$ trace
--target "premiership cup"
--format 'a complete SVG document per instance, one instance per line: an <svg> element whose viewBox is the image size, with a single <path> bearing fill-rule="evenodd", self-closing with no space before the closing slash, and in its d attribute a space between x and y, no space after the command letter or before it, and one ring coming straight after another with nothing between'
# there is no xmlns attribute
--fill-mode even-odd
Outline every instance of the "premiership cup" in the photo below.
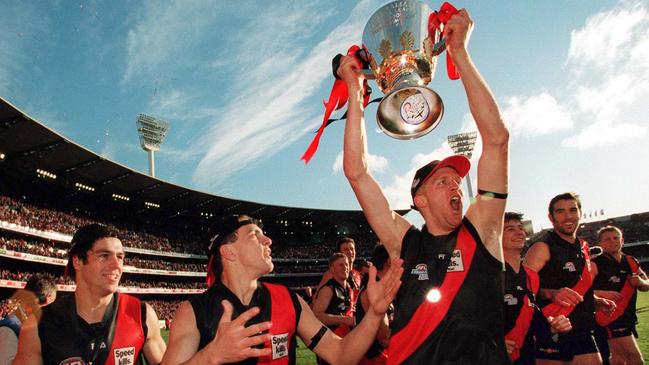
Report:
<svg viewBox="0 0 649 365"><path fill-rule="evenodd" d="M378 106L377 121L380 127L388 136L399 139L414 139L427 134L437 126L441 120L444 108L440 95L425 86L431 81L434 75L438 54L445 50L445 42L441 39L441 31L437 29L429 35L428 21L431 10L427 5L415 0L400 0L386 4L374 13L365 26L362 39L371 73L385 96Z"/></svg>

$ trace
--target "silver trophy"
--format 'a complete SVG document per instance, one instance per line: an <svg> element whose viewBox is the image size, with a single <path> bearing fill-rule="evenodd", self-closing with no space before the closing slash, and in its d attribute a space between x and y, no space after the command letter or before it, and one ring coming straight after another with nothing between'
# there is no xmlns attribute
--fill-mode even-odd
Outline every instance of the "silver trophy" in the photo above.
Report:
<svg viewBox="0 0 649 365"><path fill-rule="evenodd" d="M415 0L401 0L386 4L373 14L365 26L362 39L371 73L385 96L378 106L377 121L382 130L389 136L399 139L414 139L427 134L437 126L441 120L444 108L440 95L425 86L431 81L434 75L438 55L446 49L439 28L429 35L428 21L431 10L427 5Z"/></svg>

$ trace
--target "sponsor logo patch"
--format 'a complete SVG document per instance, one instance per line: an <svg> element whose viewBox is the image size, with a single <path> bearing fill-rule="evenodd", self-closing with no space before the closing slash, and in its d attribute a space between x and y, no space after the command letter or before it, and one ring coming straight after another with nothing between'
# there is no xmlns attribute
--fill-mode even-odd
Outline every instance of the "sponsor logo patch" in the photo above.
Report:
<svg viewBox="0 0 649 365"><path fill-rule="evenodd" d="M563 267L563 271L564 270L571 272L575 272L576 270L575 266L573 262L566 262Z"/></svg>
<svg viewBox="0 0 649 365"><path fill-rule="evenodd" d="M513 305L517 305L518 304L518 300L517 299L514 295L510 294L505 294L504 297L504 302L511 306Z"/></svg>
<svg viewBox="0 0 649 365"><path fill-rule="evenodd" d="M451 257L447 271L448 272L460 272L464 271L464 269L462 257L462 253L460 249L455 249L452 254Z"/></svg>
<svg viewBox="0 0 649 365"><path fill-rule="evenodd" d="M608 281L614 283L620 283L621 281L621 279L617 276L611 276Z"/></svg>
<svg viewBox="0 0 649 365"><path fill-rule="evenodd" d="M416 265L414 269L411 270L411 274L416 275L418 275L418 280L420 281L429 279L427 268L427 264L421 263Z"/></svg>
<svg viewBox="0 0 649 365"><path fill-rule="evenodd" d="M284 333L282 334L272 335L271 338L272 355L272 359L274 360L279 358L288 356L288 349L289 345L288 340L289 333Z"/></svg>
<svg viewBox="0 0 649 365"><path fill-rule="evenodd" d="M115 365L130 365L134 364L135 356L135 347L128 347L124 348L118 348L113 351Z"/></svg>

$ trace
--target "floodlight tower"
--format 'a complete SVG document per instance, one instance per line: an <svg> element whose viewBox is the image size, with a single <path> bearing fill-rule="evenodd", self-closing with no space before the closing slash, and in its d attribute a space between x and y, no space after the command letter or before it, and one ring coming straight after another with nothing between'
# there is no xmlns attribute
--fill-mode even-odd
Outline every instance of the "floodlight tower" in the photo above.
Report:
<svg viewBox="0 0 649 365"><path fill-rule="evenodd" d="M169 123L159 118L143 114L139 114L136 121L141 147L148 152L149 166L149 175L153 177L155 176L154 156L154 152L159 150L169 128Z"/></svg>
<svg viewBox="0 0 649 365"><path fill-rule="evenodd" d="M450 146L453 150L455 154L465 155L470 160L474 148L477 136L477 132L467 132L469 133L464 133L448 136L447 140ZM469 201L472 202L474 201L474 196L472 188L470 175L467 172L467 179L466 177L468 196L469 194Z"/></svg>

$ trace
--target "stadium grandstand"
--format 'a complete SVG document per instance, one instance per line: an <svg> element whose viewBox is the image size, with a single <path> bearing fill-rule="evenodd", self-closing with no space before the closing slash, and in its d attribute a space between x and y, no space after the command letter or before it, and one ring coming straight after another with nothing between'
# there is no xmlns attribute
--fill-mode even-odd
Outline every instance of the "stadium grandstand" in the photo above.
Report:
<svg viewBox="0 0 649 365"><path fill-rule="evenodd" d="M205 279L207 262L205 246L210 236L210 228L223 216L229 214L246 214L261 219L264 229L273 240L274 272L262 279L282 283L297 290L316 285L327 268L328 257L335 249L335 243L342 235L356 239L359 258L368 257L377 241L361 211L324 210L270 205L221 197L175 185L133 170L102 157L56 133L0 98L0 300L8 298L16 288L21 288L32 273L39 272L54 276L61 291L74 291L74 283L63 275L72 234L82 225L98 222L117 228L127 253L120 290L142 297L154 305L161 319L169 319L180 302L190 295L202 292L206 288Z"/></svg>
<svg viewBox="0 0 649 365"><path fill-rule="evenodd" d="M71 236L79 226L97 221L118 229L127 254L120 290L142 297L154 306L161 320L170 320L178 304L188 296L205 290L206 265L205 246L210 236L210 229L220 217L229 214L247 214L262 220L266 232L273 240L274 272L262 278L272 282L279 282L297 290L316 285L327 266L327 260L340 236L350 236L356 240L359 259L368 257L377 240L361 211L326 210L279 206L222 197L182 187L141 173L104 158L56 133L0 98L0 301L9 297L16 288L21 288L32 273L41 272L55 277L61 291L74 291L74 283L63 276ZM649 212L582 224L580 234L591 243L596 243L596 231L603 226L612 224L624 229L626 241L625 251L639 258L645 269L649 264ZM529 238L532 243L538 233Z"/></svg>

